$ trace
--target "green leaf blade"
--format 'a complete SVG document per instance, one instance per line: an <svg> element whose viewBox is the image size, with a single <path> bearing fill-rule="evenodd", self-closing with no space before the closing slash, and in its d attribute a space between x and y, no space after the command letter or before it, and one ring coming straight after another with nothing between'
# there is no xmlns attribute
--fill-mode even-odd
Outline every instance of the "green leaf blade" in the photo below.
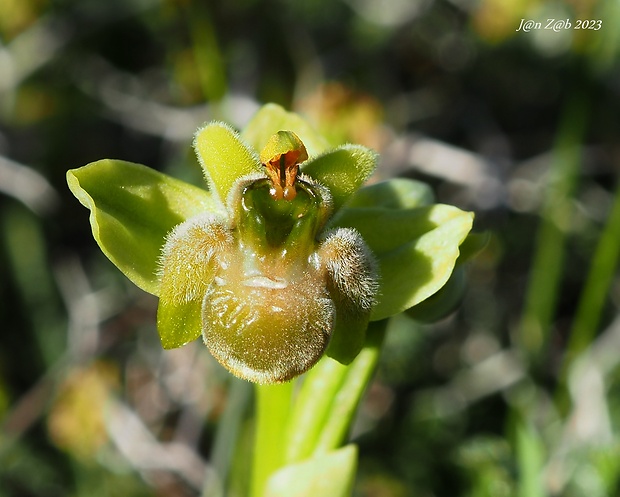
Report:
<svg viewBox="0 0 620 497"><path fill-rule="evenodd" d="M93 235L104 254L136 285L151 294L158 295L159 285L157 273L160 251L167 233L177 224L202 211L216 211L221 208L213 201L212 196L206 191L138 164L117 160L104 159L67 172L67 181L71 191L81 203L91 211L90 220Z"/></svg>

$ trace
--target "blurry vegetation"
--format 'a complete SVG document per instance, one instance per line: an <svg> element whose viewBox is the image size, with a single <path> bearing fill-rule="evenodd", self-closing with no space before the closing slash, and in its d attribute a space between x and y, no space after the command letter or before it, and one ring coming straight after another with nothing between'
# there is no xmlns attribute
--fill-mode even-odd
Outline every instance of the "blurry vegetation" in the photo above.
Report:
<svg viewBox="0 0 620 497"><path fill-rule="evenodd" d="M90 236L86 213L65 188L65 171L104 157L132 160L198 183L201 176L189 146L194 129L204 121L221 118L241 127L262 102L273 101L306 114L335 143L346 140L369 145L383 154L376 180L399 175L430 181L440 200L477 213L476 230L490 232L490 244L468 269L464 301L451 316L431 326L401 315L391 321L377 376L367 394L352 435L361 450L355 496L465 496L477 497L608 496L620 494L620 282L617 265L620 240L619 139L620 4L615 0L382 0L233 0L219 3L194 0L0 0L0 496L191 496L246 495L251 434L251 388L220 370L200 343L164 353L154 330L156 300L131 285L101 254ZM571 20L572 29L516 32L522 18L543 22L549 18ZM602 20L601 30L574 30L578 19Z"/></svg>

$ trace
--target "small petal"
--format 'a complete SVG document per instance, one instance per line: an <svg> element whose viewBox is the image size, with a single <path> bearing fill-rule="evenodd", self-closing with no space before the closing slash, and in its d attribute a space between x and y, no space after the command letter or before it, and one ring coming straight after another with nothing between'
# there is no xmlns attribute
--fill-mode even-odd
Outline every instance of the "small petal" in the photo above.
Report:
<svg viewBox="0 0 620 497"><path fill-rule="evenodd" d="M256 172L262 172L260 161L255 151L243 142L238 133L226 124L218 122L211 122L197 131L194 141L194 147L210 188L224 206L231 189L240 177Z"/></svg>
<svg viewBox="0 0 620 497"><path fill-rule="evenodd" d="M289 130L295 133L305 145L310 156L314 156L324 152L330 147L327 141L311 126L301 117L297 114L287 111L280 106L275 104L266 104L259 110L244 129L241 136L253 147L257 150L263 150L271 136L282 130Z"/></svg>

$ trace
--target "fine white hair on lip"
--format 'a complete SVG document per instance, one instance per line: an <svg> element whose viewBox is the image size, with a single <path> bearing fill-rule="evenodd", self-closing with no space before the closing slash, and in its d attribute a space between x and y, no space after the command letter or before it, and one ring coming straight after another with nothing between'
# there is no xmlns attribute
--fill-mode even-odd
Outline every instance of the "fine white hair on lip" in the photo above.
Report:
<svg viewBox="0 0 620 497"><path fill-rule="evenodd" d="M354 228L338 228L327 232L322 236L323 241L319 249L319 253L326 267L334 286L344 300L361 311L369 311L376 302L376 297L378 290L378 266L372 253L359 233Z"/></svg>
<svg viewBox="0 0 620 497"><path fill-rule="evenodd" d="M178 225L167 235L158 262L158 276L161 282L166 277L168 282L167 287L170 292L170 297L177 302L187 302L196 298L203 289L206 283L199 278L187 277L188 273L198 272L202 274L216 257L224 248L232 243L232 236L227 220L207 212L197 215ZM184 284L178 284L180 280Z"/></svg>

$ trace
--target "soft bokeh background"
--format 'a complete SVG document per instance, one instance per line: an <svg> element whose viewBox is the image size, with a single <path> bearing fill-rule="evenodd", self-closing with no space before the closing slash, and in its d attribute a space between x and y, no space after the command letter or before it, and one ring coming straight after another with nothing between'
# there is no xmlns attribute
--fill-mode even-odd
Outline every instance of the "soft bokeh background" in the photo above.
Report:
<svg viewBox="0 0 620 497"><path fill-rule="evenodd" d="M218 496L225 485L231 497L244 494L252 428L252 387L225 374L199 343L163 353L154 326L156 299L133 287L98 250L89 231L87 211L68 193L64 172L101 158L118 158L142 163L200 185L200 172L190 146L193 130L206 120L221 119L241 128L261 103L273 101L303 113L335 143L349 140L371 146L383 155L375 180L402 175L431 183L439 200L476 212L476 231L491 233L487 247L469 267L462 305L455 313L435 324L422 324L402 315L392 321L378 373L360 411L353 435L360 448L360 468L354 495L384 497L470 496L474 497L611 496L620 494L620 280L616 271L620 223L620 196L615 191L620 165L620 68L620 3L616 0L231 0L224 2L189 0L0 0L0 496ZM522 19L542 22L542 28L517 32ZM571 22L556 31L543 29L549 19ZM595 29L574 29L585 19Z"/></svg>

